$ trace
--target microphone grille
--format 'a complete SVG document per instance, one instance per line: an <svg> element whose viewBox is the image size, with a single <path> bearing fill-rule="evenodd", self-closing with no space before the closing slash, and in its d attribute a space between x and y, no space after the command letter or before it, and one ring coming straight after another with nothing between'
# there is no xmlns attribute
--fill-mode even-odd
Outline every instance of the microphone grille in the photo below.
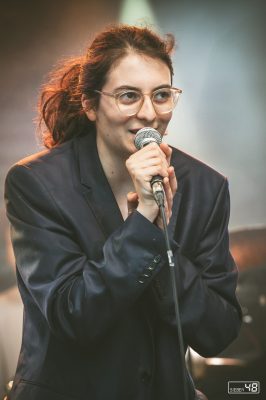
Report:
<svg viewBox="0 0 266 400"><path fill-rule="evenodd" d="M145 146L146 145L152 142L156 142L159 146L160 145L162 141L162 137L160 133L156 130L153 128L149 127L145 127L141 129L136 133L134 141L135 147L139 150Z"/></svg>

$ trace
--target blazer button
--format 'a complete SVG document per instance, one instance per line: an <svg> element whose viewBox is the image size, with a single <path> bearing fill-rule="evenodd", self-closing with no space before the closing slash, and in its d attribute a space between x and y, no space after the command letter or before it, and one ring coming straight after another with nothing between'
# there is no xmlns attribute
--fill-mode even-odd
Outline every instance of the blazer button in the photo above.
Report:
<svg viewBox="0 0 266 400"><path fill-rule="evenodd" d="M144 272L143 277L148 278L151 276L149 275L145 273Z"/></svg>
<svg viewBox="0 0 266 400"><path fill-rule="evenodd" d="M139 277L138 283L139 282L140 283L144 283L144 282L147 278L151 278L149 277L151 276L145 273L144 273L140 276Z"/></svg>
<svg viewBox="0 0 266 400"><path fill-rule="evenodd" d="M159 263L161 259L161 255L156 255L153 260L154 263L158 264Z"/></svg>

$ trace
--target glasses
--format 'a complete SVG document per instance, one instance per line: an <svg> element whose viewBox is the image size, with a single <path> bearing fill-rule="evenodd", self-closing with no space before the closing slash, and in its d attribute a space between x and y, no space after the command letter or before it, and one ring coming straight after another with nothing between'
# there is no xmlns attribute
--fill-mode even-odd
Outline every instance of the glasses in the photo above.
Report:
<svg viewBox="0 0 266 400"><path fill-rule="evenodd" d="M154 109L157 114L165 114L169 113L173 110L176 105L182 90L177 88L161 88L154 91L150 94L131 89L124 90L116 93L111 93L103 91L94 90L94 92L114 98L117 106L120 112L127 116L132 116L138 113L142 106L144 102L144 96L147 95L149 96L152 102Z"/></svg>

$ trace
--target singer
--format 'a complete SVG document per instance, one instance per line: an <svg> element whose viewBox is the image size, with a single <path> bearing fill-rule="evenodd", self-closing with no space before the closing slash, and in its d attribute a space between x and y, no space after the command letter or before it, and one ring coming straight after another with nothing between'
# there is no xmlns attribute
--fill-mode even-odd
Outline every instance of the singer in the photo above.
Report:
<svg viewBox="0 0 266 400"><path fill-rule="evenodd" d="M12 229L12 240L16 259L18 284L24 306L23 340L10 400L184 400L181 368L173 299L161 216L151 188L151 181L154 176L161 176L165 193L165 207L172 252L175 260L181 322L185 347L190 346L203 356L213 356L220 352L237 336L241 322L241 312L235 294L237 271L228 248L229 196L227 179L201 162L163 142L151 142L136 149L134 139L139 130L147 127L156 130L163 138L182 90L173 86L173 69L170 57L175 39L169 34L164 39L148 28L123 25L114 25L99 33L92 42L84 56L68 60L53 71L47 83L42 86L39 104L39 118L45 150L21 161L11 168L7 176L5 193L7 213ZM192 380L186 370L189 400L197 398Z"/></svg>

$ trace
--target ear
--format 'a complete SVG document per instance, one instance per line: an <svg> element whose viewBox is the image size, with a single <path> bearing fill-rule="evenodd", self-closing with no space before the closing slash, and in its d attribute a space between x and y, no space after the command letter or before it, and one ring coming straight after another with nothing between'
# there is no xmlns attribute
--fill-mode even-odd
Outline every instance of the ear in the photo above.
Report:
<svg viewBox="0 0 266 400"><path fill-rule="evenodd" d="M83 109L87 116L90 121L95 121L96 119L96 112L95 108L92 104L91 101L87 98L85 94L82 94L81 101Z"/></svg>

